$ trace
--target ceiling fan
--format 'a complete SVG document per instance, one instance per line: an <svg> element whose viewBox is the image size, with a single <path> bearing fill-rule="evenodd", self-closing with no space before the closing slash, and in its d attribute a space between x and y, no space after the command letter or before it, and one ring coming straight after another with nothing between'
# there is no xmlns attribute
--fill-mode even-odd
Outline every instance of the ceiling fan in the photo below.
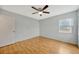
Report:
<svg viewBox="0 0 79 59"><path fill-rule="evenodd" d="M47 14L51 13L47 11L44 10L48 8L48 5L46 5L42 8L35 8L33 5L32 8L38 11L31 14L39 14L41 17L43 13Z"/></svg>

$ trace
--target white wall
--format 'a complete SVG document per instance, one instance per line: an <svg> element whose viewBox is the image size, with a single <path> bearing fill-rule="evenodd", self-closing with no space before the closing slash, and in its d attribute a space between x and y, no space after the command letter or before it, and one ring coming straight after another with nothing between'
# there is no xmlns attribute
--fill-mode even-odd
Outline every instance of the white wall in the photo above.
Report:
<svg viewBox="0 0 79 59"><path fill-rule="evenodd" d="M57 16L45 19L40 21L40 32L41 36L43 36L54 39L61 41L72 43L77 44L77 39L78 41L77 36L77 32L78 34L77 27L77 15L76 14L78 13L74 12L70 12L72 13L68 13ZM64 19L66 18L72 18L74 21L73 32L68 34L69 33L59 33L59 20Z"/></svg>
<svg viewBox="0 0 79 59"><path fill-rule="evenodd" d="M10 12L3 10L0 9L0 13L1 11L0 15L1 14L5 15L3 16L8 15L8 17L12 17L11 16L14 18L10 20L15 20L15 26L14 24L15 30L13 30L15 33L15 37L11 39L3 39L2 41L0 37L0 44L1 42L0 47L10 44L15 43L15 42L24 40L29 39L33 37L39 36L39 22L37 20L24 16ZM9 19L5 20L7 21ZM3 26L2 24L1 26ZM10 21L8 21L8 22L9 22ZM6 37L5 36L5 38L6 38ZM5 42L4 43L4 41L5 41Z"/></svg>

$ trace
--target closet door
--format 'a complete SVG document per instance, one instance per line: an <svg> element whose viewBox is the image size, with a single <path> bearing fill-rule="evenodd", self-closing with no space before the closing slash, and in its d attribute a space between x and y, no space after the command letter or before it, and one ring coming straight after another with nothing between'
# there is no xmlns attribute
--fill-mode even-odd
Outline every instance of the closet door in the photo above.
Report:
<svg viewBox="0 0 79 59"><path fill-rule="evenodd" d="M1 14L0 15L0 47L3 46L7 45L12 42L13 42L13 41L15 38L15 20L12 16Z"/></svg>

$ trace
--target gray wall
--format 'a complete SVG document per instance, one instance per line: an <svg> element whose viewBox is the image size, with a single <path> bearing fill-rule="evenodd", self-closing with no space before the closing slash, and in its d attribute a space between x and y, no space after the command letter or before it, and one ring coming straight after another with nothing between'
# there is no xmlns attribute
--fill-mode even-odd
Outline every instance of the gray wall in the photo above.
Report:
<svg viewBox="0 0 79 59"><path fill-rule="evenodd" d="M14 24L15 28L14 30L11 30L15 32L15 37L11 39L7 39L1 40L0 38L0 44L1 42L0 47L3 46L14 43L18 41L20 41L32 38L33 37L39 36L39 21L36 20L28 17L17 14L10 12L0 9L0 14L11 16L12 16L15 21L15 26ZM3 26L3 25L2 24L2 26ZM4 41L5 41L5 42L4 43Z"/></svg>
<svg viewBox="0 0 79 59"><path fill-rule="evenodd" d="M15 18L16 16L16 39L30 39L28 38L39 36L39 21L37 21L37 20L26 17L18 16L16 14Z"/></svg>
<svg viewBox="0 0 79 59"><path fill-rule="evenodd" d="M61 41L67 42L75 44L77 44L77 39L78 41L77 36L77 31L78 33L77 28L77 13L75 12L71 12L69 13L68 13L57 16L45 19L46 20L41 20L40 23L40 32L41 36L43 36L54 39ZM73 32L71 33L60 33L59 30L59 20L64 19L66 18L72 18L74 21Z"/></svg>

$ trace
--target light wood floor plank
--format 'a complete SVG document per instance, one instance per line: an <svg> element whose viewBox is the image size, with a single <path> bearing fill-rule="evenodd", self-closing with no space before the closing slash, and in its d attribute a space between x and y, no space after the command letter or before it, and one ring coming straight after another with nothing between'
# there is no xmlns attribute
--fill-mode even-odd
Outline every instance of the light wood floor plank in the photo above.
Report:
<svg viewBox="0 0 79 59"><path fill-rule="evenodd" d="M78 54L79 52L79 47L78 49L76 45L69 44L62 42L57 41L52 39L50 39L43 37L37 37L35 38L31 38L33 39L26 40L19 42L18 42L14 44L13 44L3 47L0 48L0 54L56 54L60 53L58 54L62 53L67 54L65 53L70 54Z"/></svg>

